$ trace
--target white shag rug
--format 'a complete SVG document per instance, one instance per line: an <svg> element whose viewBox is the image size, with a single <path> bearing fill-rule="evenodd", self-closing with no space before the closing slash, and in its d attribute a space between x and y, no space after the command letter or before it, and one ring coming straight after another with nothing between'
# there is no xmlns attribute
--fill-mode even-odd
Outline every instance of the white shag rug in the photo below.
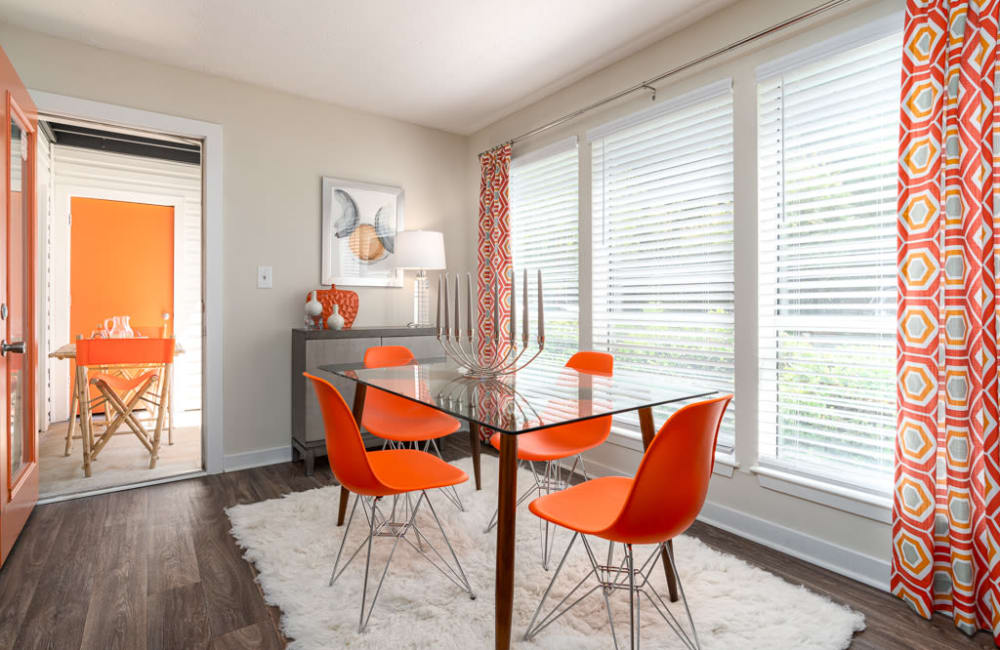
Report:
<svg viewBox="0 0 1000 650"><path fill-rule="evenodd" d="M400 649L404 648L467 649L493 647L495 534L482 532L496 505L497 459L482 456L483 490L475 492L470 458L455 462L471 476L459 489L466 511L461 512L440 493L430 495L478 598L474 601L401 541L365 633L357 632L364 559L363 550L332 588L326 585L343 529L335 526L340 488L335 486L288 494L282 498L229 508L233 536L245 550L244 557L255 565L266 601L282 609L282 628L293 650L315 650L331 648ZM764 649L831 650L848 648L855 632L864 629L864 615L707 546L693 537L683 536L675 540L676 559L703 649ZM521 648L612 648L611 634L600 591L596 591L529 642L521 640L552 573L542 570L538 521L524 504L518 511L513 646ZM577 541L546 604L546 611L590 570L584 546ZM681 643L645 601L642 610L642 646L649 648L683 648ZM619 638L628 632L628 599L622 590L611 599ZM369 598L392 543L392 538L375 539ZM344 556L364 540L368 528L359 507ZM440 536L425 505L416 519L422 531L436 544ZM557 564L571 536L562 529L555 541L552 566ZM667 598L662 568L652 571L657 590ZM607 553L607 541L593 539L592 546L600 559ZM519 493L531 482L529 471L520 470ZM674 614L687 626L682 603L671 604ZM652 547L636 547L636 558L644 561Z"/></svg>

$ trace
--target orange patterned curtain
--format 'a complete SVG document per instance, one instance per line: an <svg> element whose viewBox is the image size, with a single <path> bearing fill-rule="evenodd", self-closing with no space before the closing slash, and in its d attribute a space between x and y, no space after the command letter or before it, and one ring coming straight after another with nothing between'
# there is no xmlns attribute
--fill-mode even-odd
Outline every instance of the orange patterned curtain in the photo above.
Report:
<svg viewBox="0 0 1000 650"><path fill-rule="evenodd" d="M893 519L892 591L928 619L935 611L950 614L958 627L969 634L988 628L1000 639L1000 447L998 443L995 195L998 165L994 153L998 104L996 96L998 0L908 0L904 35L898 211L898 409Z"/></svg>
<svg viewBox="0 0 1000 650"><path fill-rule="evenodd" d="M509 209L509 179L511 156L511 144L507 143L480 155L481 173L478 230L477 280L478 314L478 354L485 359L492 359L494 354L505 355L509 347L509 337L503 337L502 333L509 331L510 297L510 280L512 272ZM499 329L501 333L499 351L493 348L493 289L494 277L497 281L496 293L498 300Z"/></svg>

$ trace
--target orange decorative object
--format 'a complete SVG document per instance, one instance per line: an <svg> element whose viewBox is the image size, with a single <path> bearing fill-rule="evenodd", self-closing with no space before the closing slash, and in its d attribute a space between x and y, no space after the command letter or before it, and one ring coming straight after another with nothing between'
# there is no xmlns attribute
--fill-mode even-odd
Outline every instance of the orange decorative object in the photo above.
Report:
<svg viewBox="0 0 1000 650"><path fill-rule="evenodd" d="M328 329L326 324L327 320L332 313L334 304L339 305L339 313L344 319L345 323L344 328L349 329L352 325L357 315L359 306L359 298L357 293L353 291L337 289L335 285L331 285L329 289L316 290L317 298L323 306L323 312L315 324L318 329ZM309 301L309 295L307 294L305 302Z"/></svg>

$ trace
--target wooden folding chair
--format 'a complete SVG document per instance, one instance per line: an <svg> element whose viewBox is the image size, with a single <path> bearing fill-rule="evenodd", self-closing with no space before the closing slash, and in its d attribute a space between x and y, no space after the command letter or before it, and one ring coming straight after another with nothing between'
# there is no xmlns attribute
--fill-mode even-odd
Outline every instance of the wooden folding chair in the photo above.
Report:
<svg viewBox="0 0 1000 650"><path fill-rule="evenodd" d="M76 351L78 400L81 407L81 428L85 475L91 476L91 464L102 449L124 423L150 453L150 469L155 468L167 408L168 392L173 363L175 341L171 338L129 338L125 339L91 339L78 341ZM154 432L148 432L135 413L136 409L145 406L155 407L157 414ZM95 437L91 413L93 408L104 404L108 424L103 433ZM112 372L123 367L142 368L141 372L130 376ZM90 399L90 385L96 387L100 394L95 399ZM88 367L101 370L88 377Z"/></svg>

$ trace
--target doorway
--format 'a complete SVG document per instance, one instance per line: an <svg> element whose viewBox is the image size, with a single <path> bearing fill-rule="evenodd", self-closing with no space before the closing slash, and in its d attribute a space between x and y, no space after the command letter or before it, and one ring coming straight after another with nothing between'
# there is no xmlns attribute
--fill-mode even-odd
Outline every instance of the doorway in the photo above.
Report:
<svg viewBox="0 0 1000 650"><path fill-rule="evenodd" d="M203 300L203 175L200 140L43 113L40 121L47 161L39 161L39 185L45 185L46 206L39 187L40 285L45 288L39 306L45 352L39 363L39 498L52 500L191 475L205 471L202 417L203 326L201 305ZM167 364L110 364L88 369L85 380L77 373L74 356L80 340L106 345L105 339L173 339L176 353L167 373ZM98 389L94 374L122 377L119 387L107 382L101 390L111 391L128 404L142 387L124 382L156 372L156 384L135 403L133 423L111 404L113 399ZM163 404L156 399L161 382L166 382Z"/></svg>

